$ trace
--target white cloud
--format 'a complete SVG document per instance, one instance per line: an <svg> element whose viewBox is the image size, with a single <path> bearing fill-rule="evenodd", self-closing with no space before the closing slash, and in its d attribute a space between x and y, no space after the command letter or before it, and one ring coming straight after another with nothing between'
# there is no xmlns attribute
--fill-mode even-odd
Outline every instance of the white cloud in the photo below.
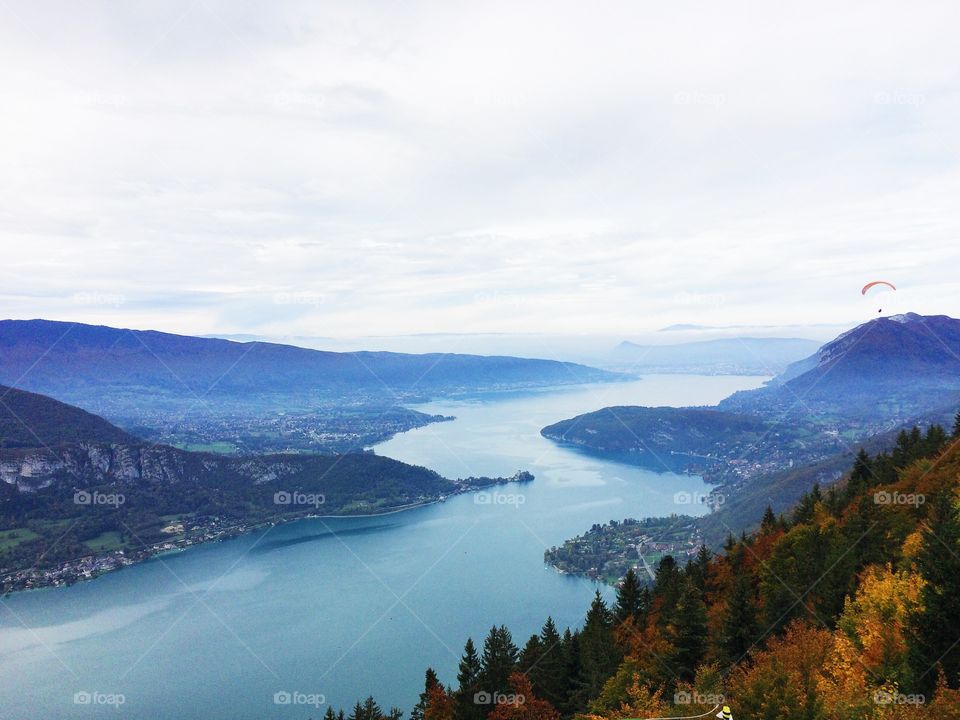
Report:
<svg viewBox="0 0 960 720"><path fill-rule="evenodd" d="M443 3L185 2L34 3L0 9L0 155L0 233L5 261L0 272L5 315L54 317L183 331L331 335L437 332L599 332L626 335L678 322L755 324L834 321L871 315L857 289L874 276L897 281L899 309L960 314L960 296L952 275L958 263L958 47L953 36L960 11L955 3L749 3ZM277 294L324 298L322 302L276 304ZM77 295L123 301L77 303Z"/></svg>

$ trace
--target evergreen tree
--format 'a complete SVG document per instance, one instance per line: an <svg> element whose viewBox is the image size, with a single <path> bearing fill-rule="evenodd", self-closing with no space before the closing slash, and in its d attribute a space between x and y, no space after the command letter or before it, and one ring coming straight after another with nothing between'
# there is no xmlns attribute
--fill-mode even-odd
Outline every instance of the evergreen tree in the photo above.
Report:
<svg viewBox="0 0 960 720"><path fill-rule="evenodd" d="M728 666L741 660L755 641L758 633L757 614L751 577L747 572L737 572L731 589L726 597L722 620L722 624L718 641L719 649L718 655L722 658L724 664Z"/></svg>
<svg viewBox="0 0 960 720"><path fill-rule="evenodd" d="M539 635L532 634L518 656L518 664L520 671L529 674L531 668L535 668L540 661L543 652Z"/></svg>
<svg viewBox="0 0 960 720"><path fill-rule="evenodd" d="M912 645L910 663L916 689L928 694L935 685L937 677L937 665L941 666L950 687L957 688L960 675L960 646L955 635L960 623L960 519L947 491L943 491L935 497L917 559L917 568L926 583L921 591L920 609L911 620Z"/></svg>
<svg viewBox="0 0 960 720"><path fill-rule="evenodd" d="M760 529L760 534L769 534L776 529L777 521L771 506L767 505L761 520Z"/></svg>
<svg viewBox="0 0 960 720"><path fill-rule="evenodd" d="M660 616L659 621L661 626L665 626L669 621L678 599L682 574L676 563L675 559L668 554L660 560L655 575L654 597L660 600Z"/></svg>
<svg viewBox="0 0 960 720"><path fill-rule="evenodd" d="M580 704L576 684L579 679L581 671L580 652L580 631L571 632L570 628L566 628L562 640L564 664L565 689L564 693L566 697L564 701L555 705L564 716L570 716L579 711L585 710L587 706Z"/></svg>
<svg viewBox="0 0 960 720"><path fill-rule="evenodd" d="M475 694L480 691L481 662L472 639L468 638L459 664L457 677L458 685L458 690L455 696L458 720L479 720L485 716L484 708L480 707L474 702Z"/></svg>
<svg viewBox="0 0 960 720"><path fill-rule="evenodd" d="M637 622L641 617L644 609L642 605L642 594L640 582L635 570L631 566L617 589L614 613L617 620L622 622L631 617Z"/></svg>
<svg viewBox="0 0 960 720"><path fill-rule="evenodd" d="M511 633L505 625L492 627L485 641L481 661L480 686L483 691L491 694L506 693L509 688L509 679L516 666L518 657L518 650L512 639Z"/></svg>
<svg viewBox="0 0 960 720"><path fill-rule="evenodd" d="M699 590L689 577L682 585L672 623L669 627L668 638L675 648L674 660L677 675L680 679L690 681L694 679L696 669L703 657L707 640L707 610Z"/></svg>
<svg viewBox="0 0 960 720"><path fill-rule="evenodd" d="M337 716L332 706L328 705L323 717L323 720L337 720Z"/></svg>
<svg viewBox="0 0 960 720"><path fill-rule="evenodd" d="M411 711L410 716L410 720L424 720L424 712L427 706L430 694L432 690L440 685L438 678L435 672L432 668L428 667L425 673L425 678L424 691L420 694L418 702ZM336 720L333 718L329 717L325 717L325 720ZM330 712L330 707L327 711Z"/></svg>
<svg viewBox="0 0 960 720"><path fill-rule="evenodd" d="M951 437L954 439L960 438L960 410L958 410L954 418L954 423Z"/></svg>
<svg viewBox="0 0 960 720"><path fill-rule="evenodd" d="M566 701L569 684L566 672L566 659L564 649L564 642L559 634L552 618L548 617L541 630L540 637L540 645L541 653L538 661L535 666L529 667L521 665L520 669L528 674L536 694L560 709Z"/></svg>
<svg viewBox="0 0 960 720"><path fill-rule="evenodd" d="M597 590L587 614L585 622L580 634L580 670L578 686L578 696L582 703L598 696L607 679L615 672L621 658L620 653L614 641L613 632L614 617Z"/></svg>

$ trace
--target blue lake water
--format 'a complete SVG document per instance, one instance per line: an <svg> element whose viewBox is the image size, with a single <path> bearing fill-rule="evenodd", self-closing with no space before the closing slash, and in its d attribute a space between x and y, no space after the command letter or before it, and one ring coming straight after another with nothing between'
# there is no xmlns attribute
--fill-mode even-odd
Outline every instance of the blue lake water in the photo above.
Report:
<svg viewBox="0 0 960 720"><path fill-rule="evenodd" d="M321 700L348 708L358 699L372 693L384 708L396 704L407 713L421 691L425 667L433 665L444 682L454 682L459 653L468 634L480 643L492 623L507 623L519 645L551 614L560 627L579 624L596 586L585 580L560 575L543 565L543 550L606 520L690 512L672 501L677 491L705 492L701 478L651 471L587 456L541 438L539 428L558 420L613 404L672 405L713 404L734 391L759 386L764 377L648 376L641 381L430 403L417 409L457 416L457 420L410 431L376 447L377 453L432 468L449 477L509 475L523 468L535 473L534 483L498 487L499 501L480 505L474 495L457 496L441 504L377 518L306 520L159 558L76 586L16 594L0 602L0 719L83 718L246 720L266 718L318 718L326 708L308 703Z"/></svg>

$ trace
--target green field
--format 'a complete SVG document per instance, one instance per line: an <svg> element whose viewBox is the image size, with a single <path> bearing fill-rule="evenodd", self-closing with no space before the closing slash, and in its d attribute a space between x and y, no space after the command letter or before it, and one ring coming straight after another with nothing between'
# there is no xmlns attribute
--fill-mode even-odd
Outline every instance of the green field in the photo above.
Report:
<svg viewBox="0 0 960 720"><path fill-rule="evenodd" d="M38 534L27 528L16 528L0 532L0 551L4 551L18 545L23 542L37 538Z"/></svg>
<svg viewBox="0 0 960 720"><path fill-rule="evenodd" d="M95 552L107 552L122 548L124 544L121 533L117 531L107 531L92 539L85 541L86 545Z"/></svg>

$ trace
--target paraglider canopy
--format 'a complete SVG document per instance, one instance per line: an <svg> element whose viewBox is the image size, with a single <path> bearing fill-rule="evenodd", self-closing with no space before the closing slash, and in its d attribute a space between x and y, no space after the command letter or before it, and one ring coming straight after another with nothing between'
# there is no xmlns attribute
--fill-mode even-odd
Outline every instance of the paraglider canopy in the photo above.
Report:
<svg viewBox="0 0 960 720"><path fill-rule="evenodd" d="M878 280L867 283L861 290L861 294L864 295L873 287L877 285L885 285L889 287L894 290L897 288L891 283L887 281Z"/></svg>

